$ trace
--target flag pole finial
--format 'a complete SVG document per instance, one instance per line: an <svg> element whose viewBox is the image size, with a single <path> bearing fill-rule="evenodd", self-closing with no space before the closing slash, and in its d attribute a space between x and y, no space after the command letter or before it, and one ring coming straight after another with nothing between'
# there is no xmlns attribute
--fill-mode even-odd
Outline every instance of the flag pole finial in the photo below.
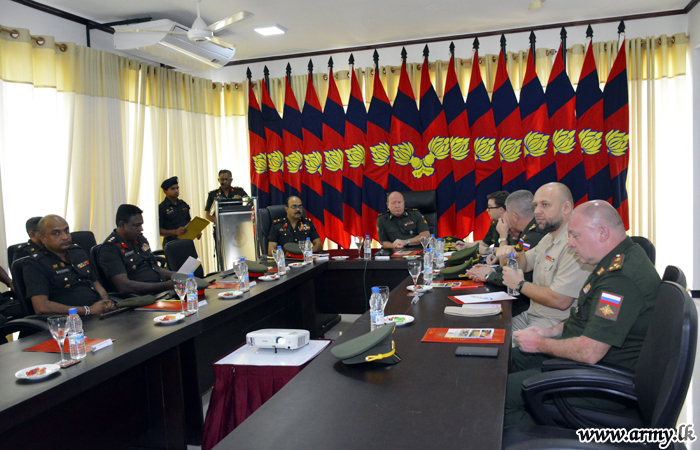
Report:
<svg viewBox="0 0 700 450"><path fill-rule="evenodd" d="M351 52L351 54L348 61L349 65L355 66L354 65L355 62L353 54Z"/></svg>
<svg viewBox="0 0 700 450"><path fill-rule="evenodd" d="M425 60L427 61L428 59L429 53L429 49L427 44L426 44L423 50L423 55Z"/></svg>
<svg viewBox="0 0 700 450"><path fill-rule="evenodd" d="M619 25L618 28L618 35L625 33L625 29L626 27L624 23L624 20L621 20Z"/></svg>
<svg viewBox="0 0 700 450"><path fill-rule="evenodd" d="M474 50L478 52L479 48L479 41L477 36L474 40L473 47Z"/></svg>
<svg viewBox="0 0 700 450"><path fill-rule="evenodd" d="M291 73L292 71L290 63L288 63L286 67L286 75L288 79L291 77Z"/></svg>
<svg viewBox="0 0 700 450"><path fill-rule="evenodd" d="M504 34L502 34L500 40L500 42L501 50L505 58L506 52L506 39Z"/></svg>
<svg viewBox="0 0 700 450"><path fill-rule="evenodd" d="M333 71L334 62L333 61L332 57L333 56L329 57L328 66L329 67L331 72Z"/></svg>
<svg viewBox="0 0 700 450"><path fill-rule="evenodd" d="M407 54L405 47L402 47L401 56L401 58L404 66L405 64L406 66Z"/></svg>
<svg viewBox="0 0 700 450"><path fill-rule="evenodd" d="M529 38L532 55L533 61L533 65L537 64L536 63L536 56L535 58L536 50L536 37L534 33L534 31L531 31Z"/></svg>
<svg viewBox="0 0 700 450"><path fill-rule="evenodd" d="M376 48L373 54L373 59L375 64L375 68L378 69L379 57L378 50L377 52Z"/></svg>
<svg viewBox="0 0 700 450"><path fill-rule="evenodd" d="M449 48L450 53L452 57L454 57L454 53L455 47L454 42L451 42Z"/></svg>
<svg viewBox="0 0 700 450"><path fill-rule="evenodd" d="M250 67L248 67L246 72L246 76L250 84L252 81L252 73L250 69Z"/></svg>
<svg viewBox="0 0 700 450"><path fill-rule="evenodd" d="M588 25L587 29L586 30L586 37L592 39L593 37L593 30L591 26L592 25Z"/></svg>
<svg viewBox="0 0 700 450"><path fill-rule="evenodd" d="M562 50L562 57L564 68L566 68L567 52L566 40L567 36L567 32L565 28L566 27L562 27L560 33L561 44Z"/></svg>
<svg viewBox="0 0 700 450"><path fill-rule="evenodd" d="M263 72L264 74L264 78L266 86L268 93L269 93L270 86L269 81L269 70L265 64Z"/></svg>
<svg viewBox="0 0 700 450"><path fill-rule="evenodd" d="M313 63L311 59L310 58L308 65L307 64L308 73L311 75L313 75Z"/></svg>

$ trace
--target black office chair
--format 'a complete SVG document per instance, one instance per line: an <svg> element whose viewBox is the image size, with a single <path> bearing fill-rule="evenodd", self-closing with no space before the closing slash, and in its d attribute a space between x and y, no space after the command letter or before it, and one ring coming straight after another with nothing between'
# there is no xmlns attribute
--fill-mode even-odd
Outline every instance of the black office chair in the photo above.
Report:
<svg viewBox="0 0 700 450"><path fill-rule="evenodd" d="M169 270L174 271L178 270L190 256L197 259L198 255L193 241L176 239L167 243L165 247L165 256ZM201 278L205 277L202 265L200 265L194 272L194 276ZM205 275L208 276L214 274L212 273Z"/></svg>
<svg viewBox="0 0 700 450"><path fill-rule="evenodd" d="M439 237L438 228L437 205L436 190L427 190L425 191L405 191L401 192L404 198L405 208L414 208L421 212L428 223L430 233L436 235L434 236Z"/></svg>
<svg viewBox="0 0 700 450"><path fill-rule="evenodd" d="M23 274L24 264L31 258L27 256L18 259L12 264L11 269L15 293L22 309L23 317L31 316L36 314L30 299L26 298L26 285L24 281Z"/></svg>
<svg viewBox="0 0 700 450"><path fill-rule="evenodd" d="M695 304L683 287L675 283L664 281L659 288L656 307L641 350L635 372L612 367L587 366L578 362L579 369L547 371L523 381L523 393L535 419L546 427L512 427L504 430L503 448L511 450L530 440L540 440L544 438L569 439L578 439L573 429L584 428L674 428L685 399L692 374L695 358L698 328ZM594 411L571 406L557 394L564 392L600 392L612 397L618 397L635 403L635 409L618 411ZM552 415L543 400L552 397L559 417L564 419L569 430L555 427L557 419Z"/></svg>
<svg viewBox="0 0 700 450"><path fill-rule="evenodd" d="M272 205L265 208L259 209L259 218L257 231L258 237L259 250L261 255L267 255L268 251L269 237L269 233L273 222L278 219L286 217L287 213L286 212L285 205ZM304 209L302 213L303 219L307 217Z"/></svg>
<svg viewBox="0 0 700 450"><path fill-rule="evenodd" d="M0 344L8 343L6 336L18 332L20 338L42 331L48 330L48 325L45 319L46 316L36 315L30 299L26 298L26 284L24 283L23 272L24 264L30 257L22 257L13 263L11 269L16 298L22 311L23 317L8 321L0 326Z"/></svg>
<svg viewBox="0 0 700 450"><path fill-rule="evenodd" d="M633 242L640 245L644 250L648 256L653 265L655 265L655 255L656 253L654 244L648 239L644 237L640 236L630 236Z"/></svg>
<svg viewBox="0 0 700 450"><path fill-rule="evenodd" d="M81 247L88 255L91 249L97 244L95 237L92 231L75 231L71 233L72 243L77 245Z"/></svg>
<svg viewBox="0 0 700 450"><path fill-rule="evenodd" d="M9 264L11 265L14 257L14 254L17 248L24 244L24 242L20 243L9 246L7 249L8 263Z"/></svg>
<svg viewBox="0 0 700 450"><path fill-rule="evenodd" d="M667 281L674 282L687 289L687 283L686 278L682 270L678 267L669 265L666 268L662 277L662 281Z"/></svg>
<svg viewBox="0 0 700 450"><path fill-rule="evenodd" d="M101 267L99 263L99 253L101 248L103 244L97 244L90 249L90 260L96 272L96 275L99 282L107 292L111 294L117 292L111 281L106 275Z"/></svg>

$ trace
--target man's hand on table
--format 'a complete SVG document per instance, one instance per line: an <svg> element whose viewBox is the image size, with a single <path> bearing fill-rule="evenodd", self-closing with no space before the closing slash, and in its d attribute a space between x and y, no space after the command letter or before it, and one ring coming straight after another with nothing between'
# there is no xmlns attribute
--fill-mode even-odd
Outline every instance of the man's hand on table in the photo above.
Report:
<svg viewBox="0 0 700 450"><path fill-rule="evenodd" d="M90 306L90 314L101 314L109 310L114 309L114 302L109 299L103 299L96 302Z"/></svg>
<svg viewBox="0 0 700 450"><path fill-rule="evenodd" d="M540 344L545 337L538 332L538 329L543 330L539 327L531 327L513 332L513 338L517 343L522 352L531 353L536 353L540 352L539 348Z"/></svg>
<svg viewBox="0 0 700 450"><path fill-rule="evenodd" d="M403 249L405 245L405 240L401 239L396 239L392 244L394 249L399 250Z"/></svg>
<svg viewBox="0 0 700 450"><path fill-rule="evenodd" d="M524 274L521 269L515 270L504 266L503 271L503 284L512 289L516 289L519 282L524 280Z"/></svg>
<svg viewBox="0 0 700 450"><path fill-rule="evenodd" d="M475 281L482 282L486 281L485 279L488 274L494 271L492 268L487 265L483 264L478 265L474 266L466 272L470 279Z"/></svg>

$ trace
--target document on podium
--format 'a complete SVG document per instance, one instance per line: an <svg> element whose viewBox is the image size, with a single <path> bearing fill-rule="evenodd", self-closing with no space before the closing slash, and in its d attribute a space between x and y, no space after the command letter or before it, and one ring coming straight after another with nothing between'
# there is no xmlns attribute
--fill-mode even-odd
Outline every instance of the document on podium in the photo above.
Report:
<svg viewBox="0 0 700 450"><path fill-rule="evenodd" d="M178 239L185 239L194 240L211 222L198 216L189 222L186 226L187 231L184 235L178 236Z"/></svg>

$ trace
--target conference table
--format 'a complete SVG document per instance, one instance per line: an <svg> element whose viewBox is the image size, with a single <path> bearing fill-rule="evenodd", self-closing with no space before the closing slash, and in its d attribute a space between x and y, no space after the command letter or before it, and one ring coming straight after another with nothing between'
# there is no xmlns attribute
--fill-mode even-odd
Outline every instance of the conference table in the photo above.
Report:
<svg viewBox="0 0 700 450"><path fill-rule="evenodd" d="M450 318L442 313L449 294L433 291L411 306L405 295L407 280L406 261L395 259L391 261L326 261L291 270L280 281L260 282L240 298L225 301L217 296L222 290L207 289L204 294L208 304L182 322L167 326L153 323L154 311L128 311L103 320L91 316L84 319L85 336L95 339L114 339L114 345L89 355L79 363L39 381L16 380L14 373L20 369L58 361L59 354L22 351L52 338L47 331L0 346L0 448L45 449L107 449L140 448L186 449L187 444L201 444L203 425L201 395L214 385L212 363L242 344L248 332L264 328L305 328L315 334L315 316L318 304L326 307L345 298L352 301L345 311L366 311L366 293L373 285L382 284L394 289L386 314L407 313L416 317L414 324L396 330L397 353L405 360L394 367L364 370L329 362L330 351L326 351L216 448L269 448L257 441L261 438L272 448L271 430L277 435L279 421L272 426L262 423L275 415L278 403L287 409L298 397L305 400L297 406L302 422L310 410L318 417L338 417L335 427L358 428L361 418L374 417L371 411L394 411L395 420L390 417L362 428L360 435L377 436L386 420L404 430L400 441L418 442L409 437L425 419L432 424L434 442L457 442L447 435L483 437L485 428L493 428L486 439L500 442L508 354L510 305L506 304L501 315L478 320L478 326L507 328L506 341L498 359L455 358L453 344L419 344L421 329L426 326L469 326L470 319ZM398 400L379 406L382 390L376 391L377 399L365 404L366 395L352 399L358 386L371 392L383 386L400 394ZM338 343L370 330L365 314ZM487 415L496 423L489 426L471 421L470 417ZM330 398L318 398L327 386L338 386L344 392L333 392ZM290 436L281 441L295 448L306 445ZM494 396L485 401L481 393L488 385ZM345 440L350 447L355 437ZM434 433L444 429L442 438Z"/></svg>

